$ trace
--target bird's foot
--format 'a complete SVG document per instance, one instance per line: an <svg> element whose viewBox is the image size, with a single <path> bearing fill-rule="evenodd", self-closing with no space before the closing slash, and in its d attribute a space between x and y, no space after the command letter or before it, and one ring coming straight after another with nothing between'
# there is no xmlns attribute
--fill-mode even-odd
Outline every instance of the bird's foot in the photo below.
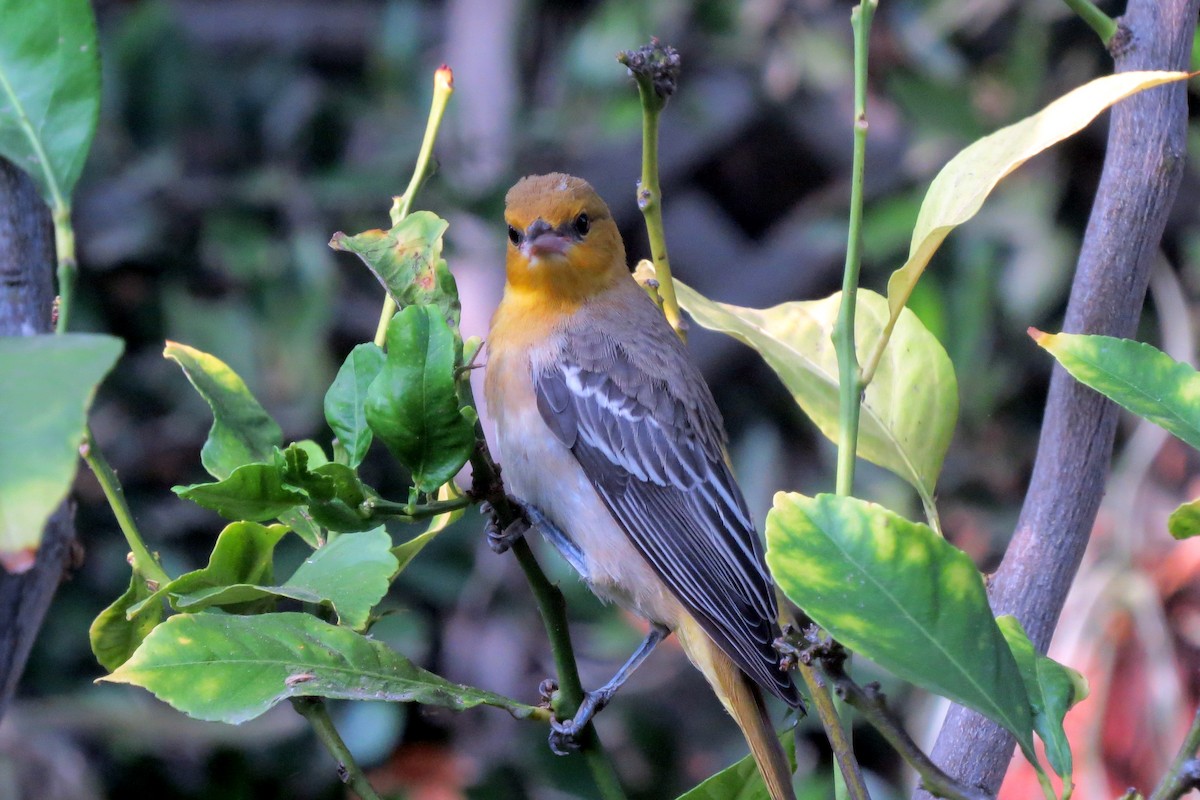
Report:
<svg viewBox="0 0 1200 800"><path fill-rule="evenodd" d="M560 720L556 717L552 717L549 744L551 750L557 755L566 755L579 749L581 743L579 737L596 714L606 706L613 696L614 691L603 688L595 691L586 692L584 700L574 717L568 720Z"/></svg>
<svg viewBox="0 0 1200 800"><path fill-rule="evenodd" d="M485 524L485 532L488 544L494 553L501 554L510 549L513 543L523 536L530 529L530 522L523 517L518 518L509 523L503 530L500 528L496 513L490 503L485 502L480 505L480 512L488 516L488 520Z"/></svg>

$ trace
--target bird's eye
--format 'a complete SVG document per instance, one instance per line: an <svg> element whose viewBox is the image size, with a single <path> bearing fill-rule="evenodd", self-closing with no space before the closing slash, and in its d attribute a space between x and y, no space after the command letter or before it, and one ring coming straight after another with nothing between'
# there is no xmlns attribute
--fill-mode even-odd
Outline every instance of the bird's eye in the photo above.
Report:
<svg viewBox="0 0 1200 800"><path fill-rule="evenodd" d="M514 226L510 225L508 227L508 237L511 243L515 245L519 244L520 238L520 233Z"/></svg>
<svg viewBox="0 0 1200 800"><path fill-rule="evenodd" d="M573 222L573 228L578 235L583 236L587 234L590 228L590 219L586 213L582 213L577 216Z"/></svg>

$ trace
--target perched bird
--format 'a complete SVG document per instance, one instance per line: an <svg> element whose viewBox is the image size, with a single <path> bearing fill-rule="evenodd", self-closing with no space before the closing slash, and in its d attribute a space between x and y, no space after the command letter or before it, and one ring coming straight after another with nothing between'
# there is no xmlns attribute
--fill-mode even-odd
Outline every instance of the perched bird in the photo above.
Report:
<svg viewBox="0 0 1200 800"><path fill-rule="evenodd" d="M802 704L789 675L780 671L773 641L779 635L777 601L757 533L726 458L724 425L703 377L660 310L628 272L622 239L606 204L585 180L558 173L523 178L506 194L507 249L505 294L492 320L487 346L486 398L495 426L506 489L597 595L650 621L650 636L609 684L591 693L573 720L554 723L559 742L571 740L666 634L673 633L744 733L773 800L794 798L787 762L763 703L761 688L799 709Z"/></svg>

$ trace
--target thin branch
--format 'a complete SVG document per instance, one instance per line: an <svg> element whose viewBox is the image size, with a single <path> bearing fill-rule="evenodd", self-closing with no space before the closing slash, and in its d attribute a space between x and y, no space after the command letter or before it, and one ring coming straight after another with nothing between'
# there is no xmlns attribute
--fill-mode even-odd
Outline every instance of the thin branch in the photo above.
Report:
<svg viewBox="0 0 1200 800"><path fill-rule="evenodd" d="M1117 23L1089 0L1063 0L1067 5L1087 24L1098 34L1103 44L1108 47L1118 29Z"/></svg>
<svg viewBox="0 0 1200 800"><path fill-rule="evenodd" d="M1195 715L1191 726L1165 775L1148 800L1176 800L1192 789L1200 788L1200 761L1196 757L1200 744L1200 708Z"/></svg>
<svg viewBox="0 0 1200 800"><path fill-rule="evenodd" d="M416 162L408 186L402 195L394 198L390 216L393 227L408 216L418 190L431 172L432 151L446 108L453 93L453 74L451 69L443 64L435 73L433 95L426 128ZM381 348L385 346L387 327L397 309L397 304L390 294L385 297L374 341Z"/></svg>
<svg viewBox="0 0 1200 800"><path fill-rule="evenodd" d="M828 684L821 673L813 666L810 651L806 648L796 649L788 640L793 635L789 629L776 643L776 649L785 654L784 662L794 661L795 666L805 683L810 697L825 731L835 758L840 768L847 794L854 799L870 797L842 722L838 715ZM813 632L810 636L817 637L818 633Z"/></svg>
<svg viewBox="0 0 1200 800"><path fill-rule="evenodd" d="M858 685L844 673L832 678L835 692L862 715L921 777L921 785L933 796L947 800L994 800L993 796L982 790L959 783L939 769L911 738L901 723L887 708L885 696L879 691L878 684Z"/></svg>
<svg viewBox="0 0 1200 800"><path fill-rule="evenodd" d="M1104 168L1082 246L1064 324L1065 331L1128 337L1135 333L1153 261L1182 176L1186 149L1187 107L1186 86L1179 84L1151 89L1118 103L1112 110ZM1111 456L1117 418L1115 405L1074 381L1057 365L1052 377L1041 436L1029 490L1010 546L989 587L994 612L1014 614L1022 623L1038 651L1045 653L1088 540L1103 493ZM1118 72L1145 69L1183 70L1187 68L1200 0L1130 0L1112 47ZM961 782L997 791L1007 768L1015 741L999 726L957 705L947 716L932 754L934 761ZM929 797L920 790L914 797Z"/></svg>
<svg viewBox="0 0 1200 800"><path fill-rule="evenodd" d="M566 613L565 601L560 590L546 576L525 538L518 538L510 547L532 590L549 639L558 680L561 706L558 710L559 717L568 717L574 714L583 700L584 694L575 659ZM475 500L489 503L501 531L522 519L522 512L509 499L504 490L499 467L493 459L487 446L481 423L477 422L477 443L470 460L472 467L472 488L468 495ZM624 800L625 795L611 761L602 746L593 724L589 722L580 739L580 751L604 800Z"/></svg>
<svg viewBox="0 0 1200 800"><path fill-rule="evenodd" d="M854 34L854 112L852 170L848 233L841 302L832 337L837 354L840 394L838 449L836 490L839 495L850 495L853 491L862 396L865 387L858 362L855 341L856 302L861 260L865 160L868 125L866 113L866 90L869 34L877 0L868 0L852 9L851 22Z"/></svg>
<svg viewBox="0 0 1200 800"><path fill-rule="evenodd" d="M291 703L297 712L307 720L326 749L338 763L338 774L342 781L364 800L381 800L354 759L334 725L323 698L319 697L300 697L291 699Z"/></svg>
<svg viewBox="0 0 1200 800"><path fill-rule="evenodd" d="M677 85L680 65L679 55L674 48L660 44L657 39L652 39L650 44L644 47L619 53L616 59L629 69L637 84L641 101L643 129L642 171L637 190L637 204L644 217L663 311L668 321L681 339L686 340L686 329L681 314L673 283L662 220L662 195L659 183L658 156L659 116Z"/></svg>
<svg viewBox="0 0 1200 800"><path fill-rule="evenodd" d="M89 428L79 449L80 454L93 473L101 487L105 496L132 553L132 565L135 571L154 584L154 588L169 583L171 579L156 558L145 545L124 495L123 489L114 471L96 444Z"/></svg>

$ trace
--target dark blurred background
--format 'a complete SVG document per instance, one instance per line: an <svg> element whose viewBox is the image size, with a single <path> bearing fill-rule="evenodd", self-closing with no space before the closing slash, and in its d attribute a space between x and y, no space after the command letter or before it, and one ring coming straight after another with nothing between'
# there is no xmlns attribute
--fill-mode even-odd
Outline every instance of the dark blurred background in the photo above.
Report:
<svg viewBox="0 0 1200 800"><path fill-rule="evenodd" d="M320 400L343 356L375 332L382 292L357 259L325 246L333 231L386 227L390 196L404 190L424 127L435 67L453 66L457 87L437 149L439 168L416 203L449 219L447 254L463 295L465 333L483 335L503 281L502 195L520 175L558 169L590 179L614 208L634 262L648 251L633 193L639 170L640 114L635 88L613 56L656 35L682 53L684 75L662 123L662 175L668 241L676 275L712 298L753 307L824 296L838 288L845 243L851 142L851 4L842 0L584 0L576 2L358 0L96 0L105 75L102 120L75 205L82 273L76 327L121 335L128 349L96 402L92 426L123 481L141 528L172 574L202 565L222 521L172 495L170 486L203 480L198 454L211 418L176 367L161 358L163 339L180 340L227 360L294 439L329 440ZM950 236L910 303L947 347L960 377L961 418L938 490L945 533L987 570L998 562L1023 497L1034 452L1050 360L1025 337L1027 325L1056 331L1103 155L1103 120L1008 178L974 221ZM287 704L240 728L189 720L136 688L92 685L101 672L87 647L88 622L127 586L125 545L93 479L82 473L76 490L84 560L52 606L17 699L0 728L0 798L330 799L345 796L331 762ZM1155 429L1127 422L1093 545L1053 653L1091 677L1094 696L1074 713L1081 800L1156 779L1196 700L1200 623L1196 546L1171 544L1162 522L1176 502L1198 495L1196 455ZM929 179L960 148L1112 67L1097 37L1055 0L884 0L872 38L864 286L879 290L907 253L909 233ZM529 591L511 558L491 555L472 513L423 552L389 596L375 635L439 674L530 701L552 665ZM489 709L460 713L364 702L334 706L343 733L384 793L419 800L591 797L588 776L577 760L552 757L542 728ZM740 735L674 644L648 661L598 723L634 798L670 798L745 753ZM760 521L777 490L830 491L835 455L755 354L735 342L695 330L691 342L728 421L736 470ZM1190 166L1169 225L1141 337L1190 361L1200 267L1200 178ZM603 683L641 637L637 622L598 603L549 550L542 561L567 593L585 685ZM797 741L806 797L829 797L829 757L815 723L803 721ZM865 729L858 742L879 798L907 796L909 778ZM921 506L900 480L867 465L857 491L918 519ZM886 683L919 740L933 741L938 705ZM372 453L363 474L384 492L401 492L384 453ZM1020 771L1009 777L1008 797L1032 796ZM303 552L281 548L281 575Z"/></svg>

